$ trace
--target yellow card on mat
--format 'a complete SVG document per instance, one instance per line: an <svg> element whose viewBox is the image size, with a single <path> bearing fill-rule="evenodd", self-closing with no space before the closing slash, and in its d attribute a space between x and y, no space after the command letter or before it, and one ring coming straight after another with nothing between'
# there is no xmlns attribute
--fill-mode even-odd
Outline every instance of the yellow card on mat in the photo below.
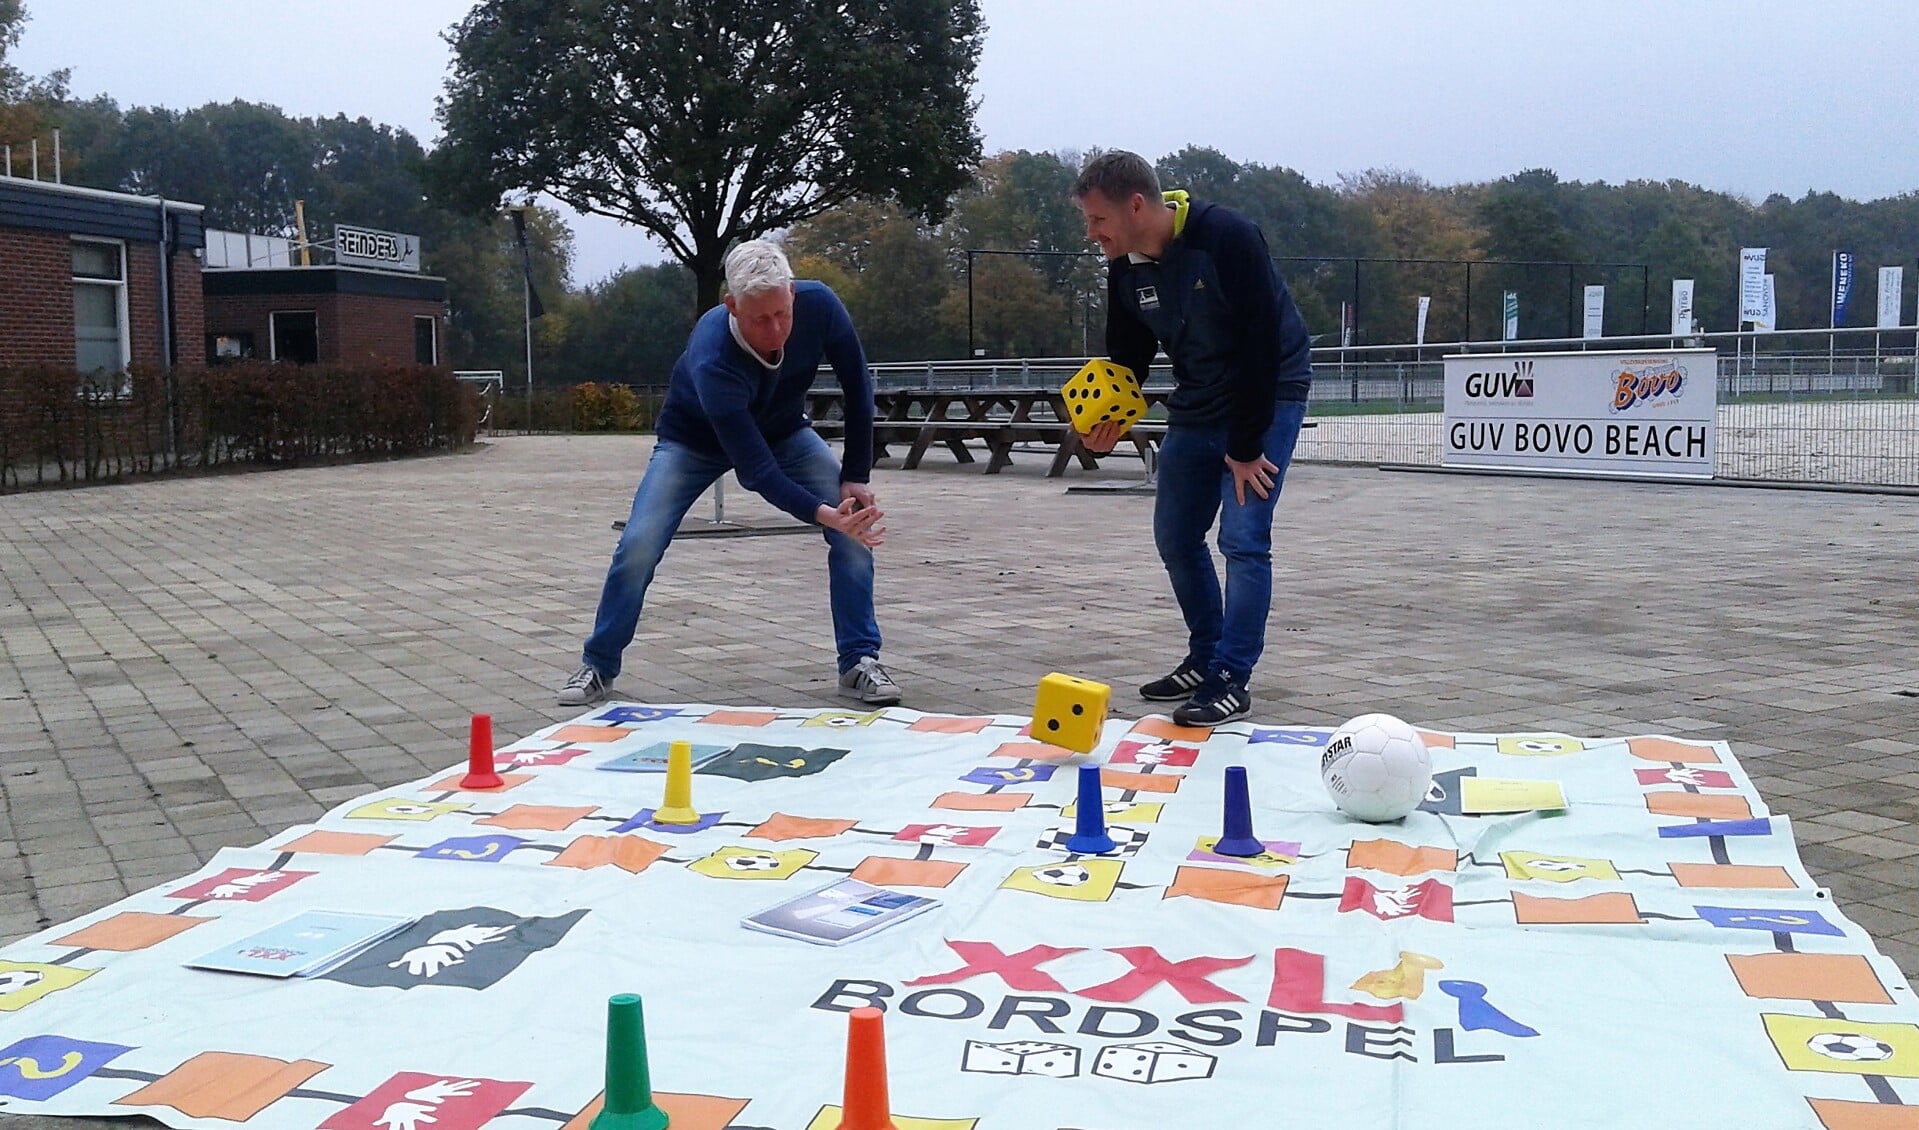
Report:
<svg viewBox="0 0 1919 1130"><path fill-rule="evenodd" d="M1542 810L1564 809L1567 805L1560 782L1531 780L1467 777L1462 780L1461 802L1463 813L1511 813Z"/></svg>

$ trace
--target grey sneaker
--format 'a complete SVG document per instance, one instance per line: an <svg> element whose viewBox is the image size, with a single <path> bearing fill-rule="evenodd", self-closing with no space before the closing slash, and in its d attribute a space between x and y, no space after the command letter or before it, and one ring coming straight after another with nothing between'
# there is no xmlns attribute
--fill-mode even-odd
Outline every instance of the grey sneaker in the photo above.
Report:
<svg viewBox="0 0 1919 1130"><path fill-rule="evenodd" d="M557 703L562 706L584 706L600 702L608 696L609 684L596 669L589 665L583 665L563 686L557 694Z"/></svg>
<svg viewBox="0 0 1919 1130"><path fill-rule="evenodd" d="M839 695L857 699L866 704L880 706L895 705L901 701L901 690L875 656L862 657L852 668L838 676Z"/></svg>

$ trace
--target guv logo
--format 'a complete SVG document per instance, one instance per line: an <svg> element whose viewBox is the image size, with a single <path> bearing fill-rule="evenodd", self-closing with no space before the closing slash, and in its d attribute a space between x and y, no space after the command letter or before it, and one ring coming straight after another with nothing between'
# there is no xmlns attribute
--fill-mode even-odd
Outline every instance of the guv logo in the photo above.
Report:
<svg viewBox="0 0 1919 1130"><path fill-rule="evenodd" d="M1616 381L1610 408L1614 413L1626 411L1638 405L1662 399L1675 400L1681 396L1685 380L1685 370L1669 363L1632 369L1623 369L1616 374Z"/></svg>
<svg viewBox="0 0 1919 1130"><path fill-rule="evenodd" d="M1476 372L1468 374L1465 381L1465 395L1470 398L1481 399L1531 399L1534 395L1533 362L1528 360L1516 361L1513 371Z"/></svg>

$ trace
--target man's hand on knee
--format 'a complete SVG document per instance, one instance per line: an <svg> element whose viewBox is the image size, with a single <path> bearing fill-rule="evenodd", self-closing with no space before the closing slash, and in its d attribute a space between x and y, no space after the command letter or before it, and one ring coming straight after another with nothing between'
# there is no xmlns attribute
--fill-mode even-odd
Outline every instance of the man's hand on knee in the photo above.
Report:
<svg viewBox="0 0 1919 1130"><path fill-rule="evenodd" d="M1262 455L1252 461L1240 462L1228 456L1224 459L1233 476L1236 502L1243 506L1246 502L1246 491L1250 488L1260 500L1268 499L1278 466Z"/></svg>

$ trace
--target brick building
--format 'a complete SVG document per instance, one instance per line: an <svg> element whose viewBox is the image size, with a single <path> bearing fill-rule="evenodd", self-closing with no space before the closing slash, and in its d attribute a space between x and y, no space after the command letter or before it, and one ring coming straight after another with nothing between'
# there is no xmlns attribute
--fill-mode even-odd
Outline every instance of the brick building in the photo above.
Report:
<svg viewBox="0 0 1919 1130"><path fill-rule="evenodd" d="M447 311L445 279L419 273L419 246L413 237L341 226L322 252L332 264L291 266L287 241L206 231L200 205L14 177L0 177L0 365L52 364L97 374L104 388L130 365L192 366L243 357L299 363L372 364L442 363ZM233 238L281 252L258 263L250 254L234 259L225 250Z"/></svg>
<svg viewBox="0 0 1919 1130"><path fill-rule="evenodd" d="M0 322L0 365L46 364L73 367L108 380L131 365L199 364L204 355L201 251L205 241L199 205L12 177L0 177Z"/></svg>
<svg viewBox="0 0 1919 1130"><path fill-rule="evenodd" d="M442 278L346 266L208 268L204 273L206 351L209 361L232 357L338 364L391 363L438 364L442 362L446 307L446 286Z"/></svg>

